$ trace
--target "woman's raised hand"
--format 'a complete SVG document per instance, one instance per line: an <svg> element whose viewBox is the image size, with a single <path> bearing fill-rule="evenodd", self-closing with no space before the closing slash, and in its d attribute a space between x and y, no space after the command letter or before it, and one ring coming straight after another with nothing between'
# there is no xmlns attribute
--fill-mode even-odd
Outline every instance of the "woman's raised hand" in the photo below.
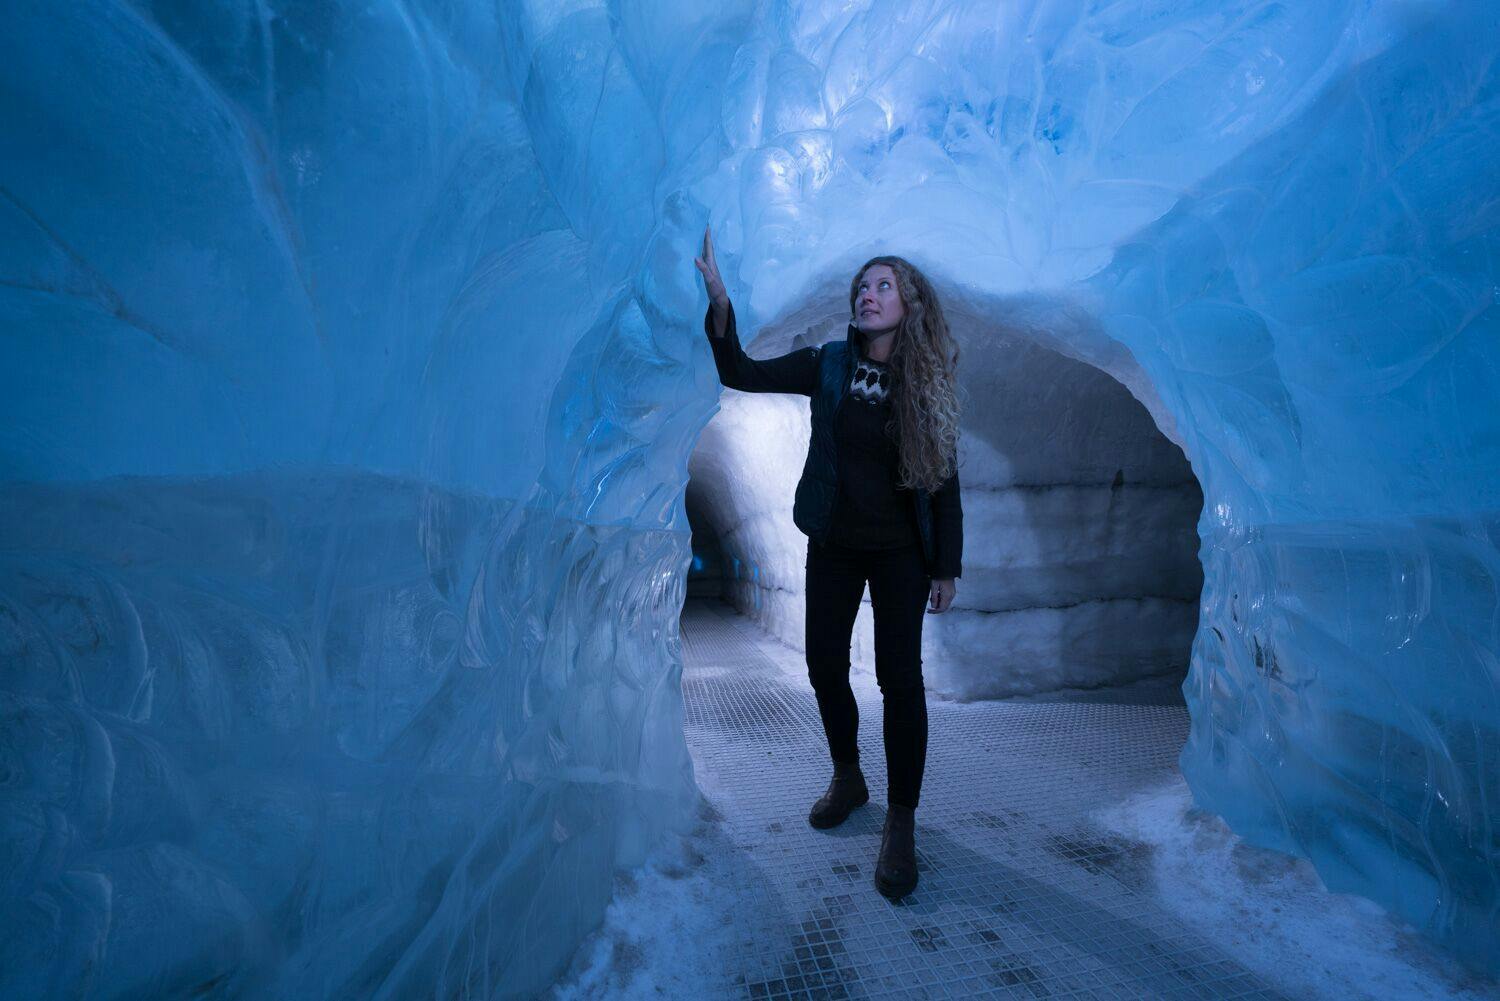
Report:
<svg viewBox="0 0 1500 1001"><path fill-rule="evenodd" d="M717 265L712 244L710 229L706 226L703 241L702 255L695 259L695 264L703 278L710 302L716 313L727 313L729 298Z"/></svg>
<svg viewBox="0 0 1500 1001"><path fill-rule="evenodd" d="M710 228L706 226L704 234L702 256L695 258L695 263L703 278L710 301L714 324L713 334L715 338L725 337L728 322L730 301L718 269L712 245Z"/></svg>

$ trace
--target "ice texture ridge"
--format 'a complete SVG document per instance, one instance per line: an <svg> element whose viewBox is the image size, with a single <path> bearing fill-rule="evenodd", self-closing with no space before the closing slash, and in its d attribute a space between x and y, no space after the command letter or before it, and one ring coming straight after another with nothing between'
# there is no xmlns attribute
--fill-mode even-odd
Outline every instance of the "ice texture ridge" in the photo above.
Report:
<svg viewBox="0 0 1500 1001"><path fill-rule="evenodd" d="M614 867L635 863L692 805L681 727L675 626L687 560L686 461L717 394L692 256L709 221L748 344L763 352L839 324L850 270L874 252L905 253L934 277L973 347L997 328L1103 372L1127 388L1185 455L1202 490L1202 595L1187 687L1193 729L1181 761L1196 798L1249 840L1307 856L1332 888L1366 894L1482 968L1500 957L1500 201L1500 11L1461 0L958 2L952 0L613 2L17 0L0 15L0 650L0 995L528 996L545 986L604 909Z"/></svg>

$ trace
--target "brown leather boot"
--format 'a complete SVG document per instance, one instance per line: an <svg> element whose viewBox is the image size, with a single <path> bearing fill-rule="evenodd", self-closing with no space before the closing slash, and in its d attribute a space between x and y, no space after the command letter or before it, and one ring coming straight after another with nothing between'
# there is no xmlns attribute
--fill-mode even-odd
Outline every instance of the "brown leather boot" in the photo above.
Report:
<svg viewBox="0 0 1500 1001"><path fill-rule="evenodd" d="M914 891L918 881L918 874L914 841L914 809L890 804L887 812L874 879L878 892L891 899L898 899Z"/></svg>
<svg viewBox="0 0 1500 1001"><path fill-rule="evenodd" d="M862 772L857 763L834 762L834 775L826 792L814 804L809 815L809 822L814 828L826 829L838 826L846 819L851 811L869 801L869 794Z"/></svg>

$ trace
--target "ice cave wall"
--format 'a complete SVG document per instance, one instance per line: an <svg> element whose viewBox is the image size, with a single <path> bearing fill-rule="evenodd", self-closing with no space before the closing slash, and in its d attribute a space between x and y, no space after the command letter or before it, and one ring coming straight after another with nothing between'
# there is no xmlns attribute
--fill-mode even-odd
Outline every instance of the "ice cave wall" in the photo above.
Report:
<svg viewBox="0 0 1500 1001"><path fill-rule="evenodd" d="M615 867L633 865L693 808L693 784L682 738L676 625L688 548L680 501L690 445L712 406L711 384L691 339L659 337L631 282L649 214L650 171L595 179L628 206L597 205L570 180L569 102L523 95L527 79L578 80L620 68L605 20L548 33L557 55L533 54L524 10L478 4L101 3L9 5L0 38L1 479L0 674L0 993L6 996L531 997L554 977L608 904ZM575 43L597 60L580 69Z"/></svg>
<svg viewBox="0 0 1500 1001"><path fill-rule="evenodd" d="M1203 587L1188 686L1194 729L1182 762L1196 797L1252 840L1307 854L1333 888L1363 892L1483 966L1497 955L1497 548L1496 125L1496 12L1465 2L958 3L372 3L22 2L0 32L0 187L6 670L5 884L7 989L106 993L109 987L380 995L525 993L551 976L608 899L607 867L635 860L688 801L673 633L686 553L685 464L716 392L690 258L709 219L746 331L795 332L870 252L905 249L980 323L1111 377L1183 451L1205 498L1198 528ZM793 579L796 539L769 521L752 535Z"/></svg>

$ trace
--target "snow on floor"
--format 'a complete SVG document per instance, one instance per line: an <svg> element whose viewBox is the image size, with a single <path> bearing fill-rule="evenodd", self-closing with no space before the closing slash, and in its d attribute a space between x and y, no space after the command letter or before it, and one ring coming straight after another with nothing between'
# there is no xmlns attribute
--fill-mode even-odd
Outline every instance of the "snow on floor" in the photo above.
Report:
<svg viewBox="0 0 1500 1001"><path fill-rule="evenodd" d="M1291 996L1313 998L1360 998L1423 1001L1430 999L1491 999L1500 997L1500 985L1477 977L1365 898L1327 892L1308 861L1246 845L1216 816L1194 807L1186 784L1179 778L1094 815L1101 828L1148 847L1153 859L1153 887L1157 900Z"/></svg>
<svg viewBox="0 0 1500 1001"><path fill-rule="evenodd" d="M581 945L569 970L545 997L551 1001L604 998L618 999L731 997L736 993L731 981L738 901L725 887L735 885L735 874L729 870L735 856L722 830L720 814L707 799L700 807L698 824L689 836L672 839L638 872L617 874L614 897L601 928Z"/></svg>

